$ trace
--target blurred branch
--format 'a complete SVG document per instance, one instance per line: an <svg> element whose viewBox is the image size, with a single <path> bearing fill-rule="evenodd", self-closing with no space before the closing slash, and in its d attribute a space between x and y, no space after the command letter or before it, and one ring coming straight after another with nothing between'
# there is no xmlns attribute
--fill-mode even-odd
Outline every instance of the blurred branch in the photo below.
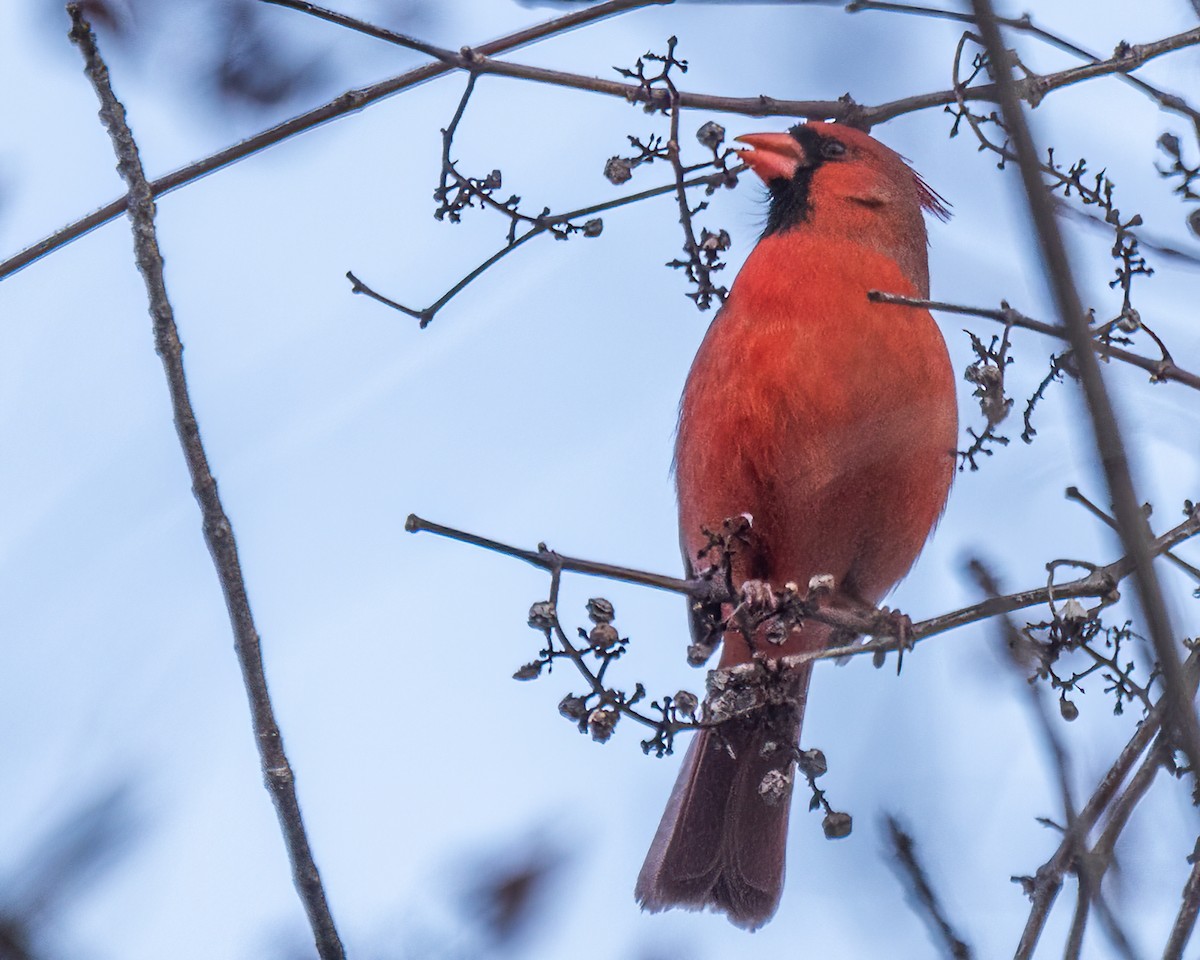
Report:
<svg viewBox="0 0 1200 960"><path fill-rule="evenodd" d="M902 829L897 819L892 814L886 814L885 819L896 862L899 866L901 875L907 882L912 896L921 909L921 914L941 943L945 955L953 960L971 960L973 953L971 947L960 938L946 917L945 912L928 879L926 871L916 856L915 844L911 836Z"/></svg>
<svg viewBox="0 0 1200 960"><path fill-rule="evenodd" d="M1069 486L1064 493L1067 499L1079 503L1093 515L1100 519L1112 529L1117 530L1116 521L1084 495L1074 486ZM1190 576L1200 584L1200 569L1167 549L1161 555Z"/></svg>
<svg viewBox="0 0 1200 960"><path fill-rule="evenodd" d="M1101 884L1103 869L1097 869L1085 855L1085 845L1089 829L1081 827L1071 785L1070 757L1045 705L1041 688L1026 682L1027 701L1048 754L1052 758L1065 818L1064 843L1068 845L1068 859L1073 865L1078 881L1077 901L1063 960L1079 960L1090 909L1095 907L1112 942L1126 960L1132 960L1133 954L1128 938L1103 898ZM1014 666L1024 668L1035 658L1030 642L1016 627L1006 614L995 618L1006 649ZM980 589L991 596L999 596L999 584L982 562L976 559L967 564ZM1031 935L1028 924L1014 959L1026 960L1033 955L1041 929ZM1040 909L1035 901L1032 911Z"/></svg>
<svg viewBox="0 0 1200 960"><path fill-rule="evenodd" d="M317 950L322 960L342 960L344 953L306 835L290 767L268 693L259 639L252 617L231 524L223 508L208 462L187 388L180 341L163 275L163 262L154 227L155 204L122 106L112 91L108 71L97 48L95 38L77 3L67 6L72 22L70 37L84 55L86 71L101 104L100 117L112 141L120 172L128 187L128 209L133 229L136 262L146 285L154 327L156 349L164 365L177 430L203 520L204 536L219 577L234 633L235 644L248 696L264 779L276 807L293 871L293 878L312 927Z"/></svg>
<svg viewBox="0 0 1200 960"><path fill-rule="evenodd" d="M1053 856L1038 868L1037 874L1031 877L1013 877L1021 882L1032 904L1016 956L1030 956L1050 915L1050 910L1062 886L1062 876L1075 865L1076 850L1105 813L1109 812L1108 840L1104 841L1106 846L1114 845L1136 803L1141 797L1162 760L1157 754L1157 744L1122 793L1121 786L1138 759L1162 729L1170 700L1164 694L1152 708L1097 786L1070 828L1065 832ZM1200 653L1193 651L1183 666L1188 675L1188 690L1194 691L1200 676L1195 672L1200 662Z"/></svg>
<svg viewBox="0 0 1200 960"><path fill-rule="evenodd" d="M872 301L982 318L1052 336L1073 343L1070 331L1064 326L1051 324L1028 317L1003 302L1000 309L979 308L931 300L907 297L881 291L871 291L869 296ZM1096 341L1089 334L1088 339L1094 351L1102 357L1116 359L1147 371L1154 381L1172 381L1200 390L1200 376L1182 368L1169 359L1155 360L1108 343Z"/></svg>
<svg viewBox="0 0 1200 960"><path fill-rule="evenodd" d="M1181 906L1163 954L1163 960L1181 960L1185 948L1192 934L1198 914L1200 914L1200 840L1188 859L1193 866L1183 889Z"/></svg>
<svg viewBox="0 0 1200 960"><path fill-rule="evenodd" d="M999 88L1002 112L1014 145L1048 281L1052 287L1060 319L1076 355L1076 362L1094 432L1096 448L1106 477L1122 542L1134 565L1134 574L1141 605L1163 674L1172 729L1176 731L1195 778L1200 776L1200 724L1183 678L1172 625L1152 562L1148 531L1134 489L1120 430L1107 392L1051 200L1043 184L1034 142L1021 107L1017 86L1012 79L1009 58L989 0L971 0Z"/></svg>

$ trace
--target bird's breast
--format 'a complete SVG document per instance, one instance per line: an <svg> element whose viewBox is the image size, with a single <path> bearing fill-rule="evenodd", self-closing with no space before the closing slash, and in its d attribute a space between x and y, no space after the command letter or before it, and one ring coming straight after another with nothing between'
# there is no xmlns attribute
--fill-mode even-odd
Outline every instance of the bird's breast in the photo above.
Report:
<svg viewBox="0 0 1200 960"><path fill-rule="evenodd" d="M772 250L769 238L758 245L735 282L726 306L713 322L692 366L682 400L676 455L682 541L694 554L705 542L699 528L742 513L752 514L757 545L744 570L747 576L804 582L814 573L831 573L864 599L876 600L908 569L940 513L952 478L957 425L952 371L941 334L927 311L868 302L868 289L916 294L895 263L855 244L809 251L790 237L791 249Z"/></svg>

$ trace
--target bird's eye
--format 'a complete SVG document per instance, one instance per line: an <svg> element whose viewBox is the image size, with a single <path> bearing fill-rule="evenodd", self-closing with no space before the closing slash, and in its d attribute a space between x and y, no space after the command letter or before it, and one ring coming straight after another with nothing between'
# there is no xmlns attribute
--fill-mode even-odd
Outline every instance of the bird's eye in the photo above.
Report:
<svg viewBox="0 0 1200 960"><path fill-rule="evenodd" d="M827 159L834 159L839 158L845 155L846 151L845 145L839 141L830 139L823 141L820 150L822 156Z"/></svg>

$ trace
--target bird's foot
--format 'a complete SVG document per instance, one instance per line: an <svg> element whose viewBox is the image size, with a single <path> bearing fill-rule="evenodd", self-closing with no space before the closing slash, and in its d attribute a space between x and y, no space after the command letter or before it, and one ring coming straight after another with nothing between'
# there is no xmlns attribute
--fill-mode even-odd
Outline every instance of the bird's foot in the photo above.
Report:
<svg viewBox="0 0 1200 960"><path fill-rule="evenodd" d="M761 580L747 580L742 584L740 592L741 602L739 606L747 608L750 613L757 615L770 615L775 613L778 608L778 603L774 590L769 582Z"/></svg>
<svg viewBox="0 0 1200 960"><path fill-rule="evenodd" d="M913 648L914 644L912 637L913 624L911 618L906 614L898 610L893 610L885 606L878 609L876 620L876 628L881 632L889 633L896 638L895 648L898 652L897 665L897 674L901 671L904 653ZM876 654L876 666L882 665L882 651Z"/></svg>
<svg viewBox="0 0 1200 960"><path fill-rule="evenodd" d="M752 653L755 652L755 637L759 630L760 625L774 617L779 607L779 603L774 590L769 582L761 580L746 580L741 586L739 592L740 599L727 621L727 627L735 629L740 632L745 639Z"/></svg>

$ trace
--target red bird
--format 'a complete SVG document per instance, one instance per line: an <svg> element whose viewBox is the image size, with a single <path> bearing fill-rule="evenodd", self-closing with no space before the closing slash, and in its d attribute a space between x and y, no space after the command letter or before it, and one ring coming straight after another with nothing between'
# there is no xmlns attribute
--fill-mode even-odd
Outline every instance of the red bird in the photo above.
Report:
<svg viewBox="0 0 1200 960"><path fill-rule="evenodd" d="M766 227L694 358L683 395L675 455L682 547L689 575L704 572L710 543L702 528L720 529L725 519L748 514L752 527L747 542L731 559L735 586L806 584L816 575L833 575L832 605L877 604L910 568L943 510L954 470L957 426L954 380L944 340L928 311L869 302L870 289L923 298L928 296L927 234L922 212L947 215L941 200L896 153L857 129L814 121L783 132L738 137L751 148L738 154L768 186L770 205ZM776 912L781 895L792 776L808 684L808 670L795 682L790 699L696 733L638 880L635 894L645 910L712 908L746 929L761 926ZM793 630L779 646L755 641L758 659L826 648L832 628L810 620ZM756 657L739 631L727 630L720 664L725 669Z"/></svg>

